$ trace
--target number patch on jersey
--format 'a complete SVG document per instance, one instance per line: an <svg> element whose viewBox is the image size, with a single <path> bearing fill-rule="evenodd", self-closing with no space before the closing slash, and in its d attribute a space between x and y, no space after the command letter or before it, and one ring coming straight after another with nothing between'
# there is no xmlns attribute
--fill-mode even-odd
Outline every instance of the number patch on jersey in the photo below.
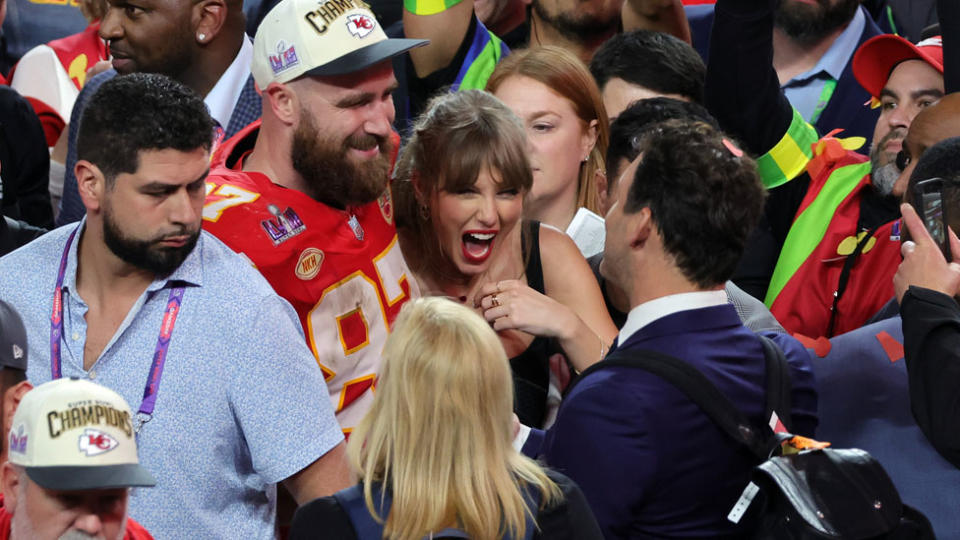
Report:
<svg viewBox="0 0 960 540"><path fill-rule="evenodd" d="M206 185L206 194L207 200L204 205L203 210L203 219L207 221L215 222L219 220L223 212L228 209L237 206L250 203L256 201L261 195L236 186L228 184L223 184L218 187L215 183L208 182ZM210 196L218 196L223 198L214 200L210 200Z"/></svg>
<svg viewBox="0 0 960 540"><path fill-rule="evenodd" d="M385 343L389 326L388 309L396 305L407 297L402 284L408 281L402 256L395 236L393 241L377 256L373 259L376 276L370 276L360 270L327 287L307 316L307 330L311 348L318 360L328 381L337 375L335 369L353 369L347 361L348 357L372 345L377 356ZM339 342L340 347L323 346ZM370 324L379 318L383 324ZM378 290L378 283L384 292L383 297ZM327 357L321 356L321 352L326 353Z"/></svg>

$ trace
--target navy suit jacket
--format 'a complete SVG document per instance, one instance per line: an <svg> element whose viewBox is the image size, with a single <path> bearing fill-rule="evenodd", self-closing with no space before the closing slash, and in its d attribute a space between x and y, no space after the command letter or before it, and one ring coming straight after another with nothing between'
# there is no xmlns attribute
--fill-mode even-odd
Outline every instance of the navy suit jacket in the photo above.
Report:
<svg viewBox="0 0 960 540"><path fill-rule="evenodd" d="M57 222L58 226L78 221L86 214L86 210L80 198L74 168L77 161L77 139L80 121L86 105L101 84L116 76L117 72L111 68L87 81L77 98L71 113L68 136L68 151L65 167L64 187ZM225 140L259 118L261 114L261 98L254 85L254 79L250 74L244 85L227 126L225 126Z"/></svg>
<svg viewBox="0 0 960 540"><path fill-rule="evenodd" d="M871 96L858 82L852 73L852 55L843 71L832 96L814 126L818 134L822 136L839 127L845 130L838 136L843 137L862 136L867 142L858 150L865 154L869 151L875 126L879 115L879 109L871 109L863 104L869 101ZM685 8L691 28L694 46L706 62L709 55L709 47L714 16L714 4L689 6ZM858 49L866 40L883 33L865 9L861 7L865 16L865 25L858 42Z"/></svg>
<svg viewBox="0 0 960 540"><path fill-rule="evenodd" d="M578 382L562 402L555 425L545 434L542 452L547 464L572 478L582 488L606 538L679 537L716 537L743 532L725 518L749 481L749 471L757 464L753 456L719 429L680 390L653 374L627 366L596 370ZM700 370L745 414L758 425L765 425L765 363L762 347L755 334L742 325L733 306L723 305L677 312L644 326L618 347L620 351L651 350L679 357ZM792 432L812 436L816 424L817 398L808 354L799 342L785 334L769 334L785 353L793 382L791 421L786 422Z"/></svg>

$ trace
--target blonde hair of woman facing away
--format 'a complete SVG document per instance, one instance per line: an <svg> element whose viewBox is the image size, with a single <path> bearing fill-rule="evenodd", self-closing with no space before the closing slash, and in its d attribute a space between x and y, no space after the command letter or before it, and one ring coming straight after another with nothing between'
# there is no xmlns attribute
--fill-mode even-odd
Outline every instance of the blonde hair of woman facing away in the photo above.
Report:
<svg viewBox="0 0 960 540"><path fill-rule="evenodd" d="M605 156L609 140L608 120L599 89L589 71L581 60L565 49L553 46L544 46L514 52L499 63L487 83L486 89L500 99L520 117L527 131L531 150L530 156L534 170L534 181L526 216L566 230L578 208L583 207L602 216L606 196Z"/></svg>
<svg viewBox="0 0 960 540"><path fill-rule="evenodd" d="M373 484L377 483L392 494L392 507L385 519L384 538L418 540L447 527L459 527L473 539L490 540L508 536L522 538L531 513L523 495L524 491L538 492L542 507L561 498L560 489L535 462L519 454L511 445L513 396L509 364L496 334L482 318L468 308L439 297L417 299L404 306L384 347L382 368L372 408L351 435L347 452L362 483L367 509L377 517Z"/></svg>

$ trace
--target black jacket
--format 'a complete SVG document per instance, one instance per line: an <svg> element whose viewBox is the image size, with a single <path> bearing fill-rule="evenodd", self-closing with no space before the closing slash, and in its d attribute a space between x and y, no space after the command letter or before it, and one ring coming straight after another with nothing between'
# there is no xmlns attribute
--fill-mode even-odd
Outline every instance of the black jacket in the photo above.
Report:
<svg viewBox="0 0 960 540"><path fill-rule="evenodd" d="M0 257L26 244L45 233L45 229L34 227L26 223L9 218L5 216L0 216Z"/></svg>
<svg viewBox="0 0 960 540"><path fill-rule="evenodd" d="M49 177L49 153L41 124L30 104L13 89L0 85L0 213L17 220L21 220L33 226L47 228L53 225L52 208L48 189Z"/></svg>
<svg viewBox="0 0 960 540"><path fill-rule="evenodd" d="M960 388L960 307L954 299L942 293L918 287L910 287L903 298L900 309L903 322L904 345L909 384L911 407L915 420L925 435L940 454L956 466L960 467L960 402L957 395Z"/></svg>

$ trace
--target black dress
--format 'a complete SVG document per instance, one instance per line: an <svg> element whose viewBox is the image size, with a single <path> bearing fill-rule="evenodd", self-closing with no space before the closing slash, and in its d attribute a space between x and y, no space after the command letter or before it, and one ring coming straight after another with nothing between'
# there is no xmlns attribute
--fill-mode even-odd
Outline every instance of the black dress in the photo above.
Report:
<svg viewBox="0 0 960 540"><path fill-rule="evenodd" d="M554 339L537 336L522 353L510 359L510 364L514 382L515 398L514 410L522 424L534 427L542 427L547 409L547 397L549 382L549 359L554 353L561 352L559 345ZM524 257L527 261L525 269L527 285L541 294L545 294L539 243L540 221L524 221L522 231L522 244L524 248Z"/></svg>

